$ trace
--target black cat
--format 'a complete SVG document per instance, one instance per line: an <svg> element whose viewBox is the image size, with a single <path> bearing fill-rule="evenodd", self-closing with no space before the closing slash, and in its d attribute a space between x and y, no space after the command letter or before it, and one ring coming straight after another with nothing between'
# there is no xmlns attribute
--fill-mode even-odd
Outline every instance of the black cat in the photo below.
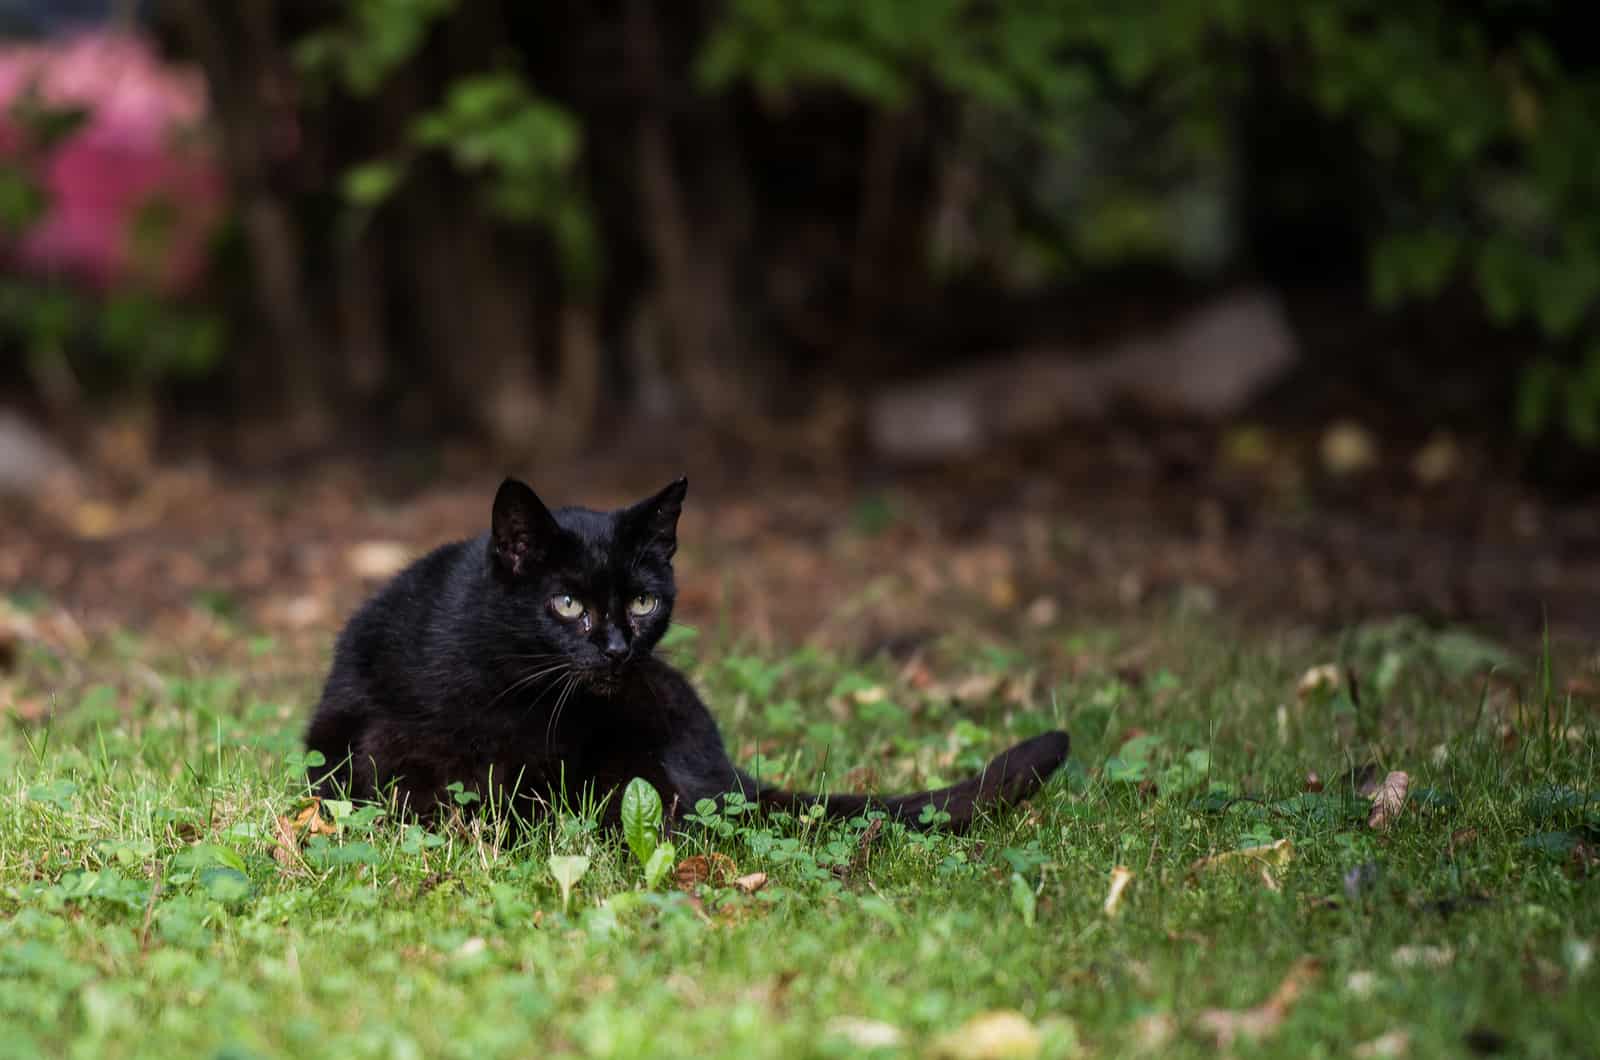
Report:
<svg viewBox="0 0 1600 1060"><path fill-rule="evenodd" d="M668 627L675 597L672 560L687 481L681 478L642 503L608 514L575 507L550 512L526 484L507 479L496 494L489 534L440 547L402 572L352 617L338 642L330 675L307 734L307 745L326 759L310 776L320 790L370 800L393 785L404 807L426 818L447 802L452 781L525 815L561 791L605 796L603 816L611 824L619 818L620 788L636 775L652 782L666 802L687 811L701 799L738 791L766 807L796 812L820 802L832 816L854 816L872 805L917 828L928 805L948 813L952 829L968 826L979 803L1026 797L1065 761L1070 745L1066 732L1051 732L1018 744L991 762L979 776L951 787L907 795L817 795L784 791L759 782L731 764L712 716L683 675L651 652Z"/></svg>

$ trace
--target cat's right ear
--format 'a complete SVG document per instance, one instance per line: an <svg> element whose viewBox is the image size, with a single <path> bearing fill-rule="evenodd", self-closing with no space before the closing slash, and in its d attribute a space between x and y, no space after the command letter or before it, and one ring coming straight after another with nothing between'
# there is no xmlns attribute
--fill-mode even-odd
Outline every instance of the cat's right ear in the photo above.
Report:
<svg viewBox="0 0 1600 1060"><path fill-rule="evenodd" d="M529 486L515 479L507 478L498 489L493 506L490 542L491 559L501 573L510 577L519 577L528 573L538 564L559 531L553 516Z"/></svg>

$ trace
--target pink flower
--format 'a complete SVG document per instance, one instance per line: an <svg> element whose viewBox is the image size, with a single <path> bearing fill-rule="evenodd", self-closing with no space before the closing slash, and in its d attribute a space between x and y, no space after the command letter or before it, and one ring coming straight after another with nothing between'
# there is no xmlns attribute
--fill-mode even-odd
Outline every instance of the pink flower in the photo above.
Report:
<svg viewBox="0 0 1600 1060"><path fill-rule="evenodd" d="M11 112L18 99L33 91L46 108L85 108L85 122L40 159L29 159L50 200L46 215L7 250L7 260L23 271L73 275L101 288L137 279L173 294L192 288L204 270L206 249L224 210L225 184L206 132L207 102L204 79L194 70L164 64L141 36L95 31L52 43L0 43L0 158L18 159L27 155L26 130L17 127ZM135 243L135 223L143 210L159 204L164 222L155 260L146 260Z"/></svg>

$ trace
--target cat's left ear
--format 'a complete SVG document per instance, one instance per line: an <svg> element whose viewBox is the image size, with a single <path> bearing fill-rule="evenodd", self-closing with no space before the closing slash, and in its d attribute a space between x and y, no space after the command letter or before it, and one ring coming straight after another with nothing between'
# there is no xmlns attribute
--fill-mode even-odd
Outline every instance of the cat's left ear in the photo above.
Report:
<svg viewBox="0 0 1600 1060"><path fill-rule="evenodd" d="M676 550L676 530L687 488L687 477L679 477L655 495L630 507L625 514L625 519L632 529L641 550L652 549L659 551L664 559L671 559Z"/></svg>
<svg viewBox="0 0 1600 1060"><path fill-rule="evenodd" d="M500 573L513 578L525 575L541 561L559 532L559 528L550 512L530 487L518 480L507 478L497 492L493 505L490 544L491 557Z"/></svg>

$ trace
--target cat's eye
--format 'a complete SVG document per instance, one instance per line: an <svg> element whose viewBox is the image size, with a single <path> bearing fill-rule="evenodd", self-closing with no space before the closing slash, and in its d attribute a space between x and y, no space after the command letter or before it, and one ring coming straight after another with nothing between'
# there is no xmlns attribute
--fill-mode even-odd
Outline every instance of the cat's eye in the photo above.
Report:
<svg viewBox="0 0 1600 1060"><path fill-rule="evenodd" d="M555 614L564 619L575 619L581 616L585 610L584 605L570 594L557 594L550 599L550 607Z"/></svg>
<svg viewBox="0 0 1600 1060"><path fill-rule="evenodd" d="M644 617L654 612L658 604L657 596L650 593L641 593L630 600L628 606L629 613L636 617Z"/></svg>

